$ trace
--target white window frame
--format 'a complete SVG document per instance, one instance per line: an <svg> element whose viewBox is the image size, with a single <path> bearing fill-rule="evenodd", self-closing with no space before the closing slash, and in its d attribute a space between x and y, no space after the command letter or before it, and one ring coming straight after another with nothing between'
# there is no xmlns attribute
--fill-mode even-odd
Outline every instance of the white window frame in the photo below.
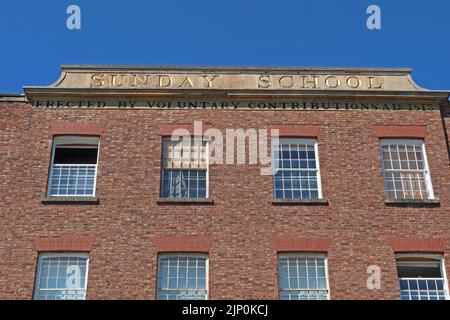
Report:
<svg viewBox="0 0 450 320"><path fill-rule="evenodd" d="M39 279L41 269L42 259L47 258L52 258L56 257L67 258L73 257L78 258L86 258L86 274L85 278L84 289L79 288L77 291L84 290L83 300L85 300L87 292L88 286L87 288L89 273L89 269L90 255L87 253L57 253L39 252L38 255L36 272L35 277L35 283L34 290L33 299L36 299L39 293L42 289L39 287L39 283L40 277ZM50 291L60 291L58 290L47 290ZM72 290L77 290L77 289L69 289Z"/></svg>
<svg viewBox="0 0 450 320"><path fill-rule="evenodd" d="M439 263L440 270L442 277L444 280L444 289L447 294L446 295L445 300L450 300L450 294L448 282L447 275L445 267L445 258L443 254L429 254L423 253L425 254L417 253L399 253L395 255L396 259L396 267L401 266L408 266L406 265L421 263L421 262L398 261L398 259L407 258L425 258L435 260L433 263ZM399 289L400 291L400 286L399 281L403 278L398 277L398 281ZM427 264L427 261L422 262Z"/></svg>
<svg viewBox="0 0 450 320"><path fill-rule="evenodd" d="M423 156L425 177L425 183L427 188L427 192L429 196L427 200L433 200L435 199L428 162L425 145L424 139L400 139L388 138L380 139L380 151L381 161L385 193L386 191L386 178L385 173L394 171L403 172L408 172L408 170L398 169L394 169L394 170L385 168L382 147L388 145L396 144L413 145L417 147L421 147ZM411 170L411 172L422 172L422 170ZM402 198L391 198L394 199L404 199ZM406 200L412 200L407 198Z"/></svg>
<svg viewBox="0 0 450 320"><path fill-rule="evenodd" d="M204 136L200 137L196 136L191 136L191 146L197 138L202 142L206 142L206 151L205 149L206 157L205 161L206 165L206 169L179 168L173 169L166 169L164 166L164 141L171 141L171 137L163 136L161 142L161 163L160 186L160 196L162 196L163 190L163 175L165 170L206 170L205 180L206 179L205 189L206 188L205 194L205 198L197 198L200 199L209 199L209 175L210 171L209 168L210 160L209 158L210 138ZM177 199L179 198L167 197L167 199ZM184 197L179 199L185 199ZM184 140L184 135L183 138ZM188 199L190 198L185 198Z"/></svg>
<svg viewBox="0 0 450 320"><path fill-rule="evenodd" d="M323 253L317 253L297 252L299 253L291 252L284 253L280 251L277 255L277 274L278 288L278 292L279 300L281 297L281 293L282 289L279 285L280 278L278 264L279 266L279 259L282 258L287 258L291 257L300 258L306 258L310 257L317 258L324 258L325 274L326 279L325 280L326 284L327 296L327 300L330 300L331 295L330 294L329 278L328 265L328 258L327 254ZM322 291L323 289L321 290L315 290L318 291ZM301 289L298 290L301 291Z"/></svg>
<svg viewBox="0 0 450 320"><path fill-rule="evenodd" d="M319 156L318 143L318 139L310 138L280 137L277 139L272 139L272 153L271 157L273 174L272 173L273 185L273 195L275 199L276 188L275 185L275 174L277 170L284 171L312 171L311 169L307 169L295 168L292 169L276 168L275 152L279 151L279 146L282 144L313 144L314 146L316 167L317 177L317 181L318 199L323 199L320 167ZM279 198L282 199L292 199L290 198ZM293 200L298 199L296 198L292 198Z"/></svg>
<svg viewBox="0 0 450 320"><path fill-rule="evenodd" d="M205 300L209 300L209 254L205 253L193 253L191 252L187 253L180 252L176 253L158 253L157 258L157 270L156 279L157 283L156 288L156 299L158 298L158 294L160 286L159 279L159 259L161 258L180 257L196 257L205 258L205 292L206 290ZM178 291L183 291L182 289L178 289Z"/></svg>
<svg viewBox="0 0 450 320"><path fill-rule="evenodd" d="M56 148L68 148L72 149L81 148L88 148L97 149L97 157L95 167L95 172L93 188L93 195L87 195L87 197L95 197L96 193L96 189L98 169L99 158L100 152L100 137L79 136L75 135L65 135L63 136L57 136L53 138L52 147L52 153L49 173L48 176L47 192L46 193L47 197L78 197L81 195L51 195L51 188L52 174L54 163Z"/></svg>

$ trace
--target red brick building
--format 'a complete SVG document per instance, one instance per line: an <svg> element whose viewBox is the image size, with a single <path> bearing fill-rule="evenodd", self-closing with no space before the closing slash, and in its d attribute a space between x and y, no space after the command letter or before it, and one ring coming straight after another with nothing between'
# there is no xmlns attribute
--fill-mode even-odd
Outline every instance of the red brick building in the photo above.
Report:
<svg viewBox="0 0 450 320"><path fill-rule="evenodd" d="M450 110L447 92L428 91L416 85L406 69L213 68L137 67L64 67L59 81L47 87L24 87L25 94L0 96L0 196L1 233L0 252L0 299L185 299L447 299L450 264L450 183L449 158ZM251 147L257 146L260 158L266 128L270 136L266 144L270 164L252 161ZM181 136L203 136L186 144L170 137L177 128L185 131ZM222 133L223 141L223 162L217 147L212 162L210 152ZM244 163L239 163L241 133L247 134ZM261 168L275 166L274 174L263 174ZM226 140L236 134L235 149ZM202 128L194 133L195 121L201 121Z"/></svg>

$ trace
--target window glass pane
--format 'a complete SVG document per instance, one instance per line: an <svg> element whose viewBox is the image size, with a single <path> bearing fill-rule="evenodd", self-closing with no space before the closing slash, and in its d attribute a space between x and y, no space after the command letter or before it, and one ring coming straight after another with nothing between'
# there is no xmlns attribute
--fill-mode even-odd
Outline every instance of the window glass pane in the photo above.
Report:
<svg viewBox="0 0 450 320"><path fill-rule="evenodd" d="M283 170L276 173L274 177L275 197L279 198L280 196L286 198L318 198L318 183L317 176L316 172L308 171L304 172L298 171L287 171Z"/></svg>
<svg viewBox="0 0 450 320"><path fill-rule="evenodd" d="M317 299L327 299L328 292L327 290L325 270L324 257L316 256L308 257L291 255L289 256L279 256L278 271L280 295L280 299L300 300Z"/></svg>
<svg viewBox="0 0 450 320"><path fill-rule="evenodd" d="M202 300L206 299L207 292L206 275L206 257L202 256L184 255L178 255L180 256L159 257L158 262L158 292L157 297L158 299L173 300L183 300L187 299L198 300ZM167 268L169 268L168 272L163 271ZM167 264L167 258L169 261Z"/></svg>
<svg viewBox="0 0 450 320"><path fill-rule="evenodd" d="M316 156L313 144L302 143L298 143L299 139L282 139L281 143L279 147L275 146L273 152L273 158L275 170L273 178L274 180L274 194L275 198L297 199L304 199L319 198L319 193L318 188ZM280 162L276 161L279 156Z"/></svg>
<svg viewBox="0 0 450 320"><path fill-rule="evenodd" d="M50 170L48 194L51 196L93 196L96 176L98 149L97 147L62 147L57 145L54 150L53 162Z"/></svg>
<svg viewBox="0 0 450 320"><path fill-rule="evenodd" d="M60 255L53 256L39 256L34 299L67 300L81 300L85 298L86 290L87 266L88 257L83 256L71 257Z"/></svg>
<svg viewBox="0 0 450 320"><path fill-rule="evenodd" d="M171 139L163 139L163 167L167 169L194 168L200 168L207 169L207 141L203 141L198 139L190 139L186 138L179 141L171 141Z"/></svg>
<svg viewBox="0 0 450 320"><path fill-rule="evenodd" d="M96 164L90 165L56 164L52 165L51 174L49 182L49 191L50 195L61 196L84 196L88 195L90 196L94 195L94 187L96 175Z"/></svg>
<svg viewBox="0 0 450 320"><path fill-rule="evenodd" d="M162 185L161 196L171 198L206 198L206 174L205 170L170 170L165 170L162 181Z"/></svg>
<svg viewBox="0 0 450 320"><path fill-rule="evenodd" d="M172 141L169 139L163 139L163 163L161 185L161 197L168 198L207 198L206 178L207 174L207 142L195 139L178 141Z"/></svg>
<svg viewBox="0 0 450 320"><path fill-rule="evenodd" d="M384 172L385 186L385 194L388 199L426 199L431 198L428 183L429 179L423 159L423 151L422 147L417 145L417 140L412 140L409 144L406 142L399 143L391 142L393 143L383 142L381 148L381 152Z"/></svg>
<svg viewBox="0 0 450 320"><path fill-rule="evenodd" d="M441 262L442 264L442 258L435 257L435 258L413 256L411 257L402 257L402 259L397 262L397 272L399 279L399 284L402 300L437 300L443 298L449 297L449 293L445 289L446 278L442 271Z"/></svg>

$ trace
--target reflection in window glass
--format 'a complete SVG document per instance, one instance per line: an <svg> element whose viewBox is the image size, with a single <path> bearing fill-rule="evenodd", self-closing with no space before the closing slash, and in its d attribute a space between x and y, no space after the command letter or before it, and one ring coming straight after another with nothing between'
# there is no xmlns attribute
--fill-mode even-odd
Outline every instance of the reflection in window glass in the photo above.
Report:
<svg viewBox="0 0 450 320"><path fill-rule="evenodd" d="M71 254L67 255L61 254L40 254L38 260L38 266L36 280L36 287L34 299L41 300L85 300L87 281L88 255L78 254Z"/></svg>

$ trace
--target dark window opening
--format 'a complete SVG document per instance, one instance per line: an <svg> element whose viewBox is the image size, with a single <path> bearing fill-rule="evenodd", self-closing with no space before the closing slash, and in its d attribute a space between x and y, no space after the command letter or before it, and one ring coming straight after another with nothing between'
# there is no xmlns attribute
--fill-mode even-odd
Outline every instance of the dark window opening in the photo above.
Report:
<svg viewBox="0 0 450 320"><path fill-rule="evenodd" d="M422 264L424 265L415 265L417 266L411 265L412 266L401 265L397 266L398 277L401 278L440 278L442 277L440 268L438 264L432 264L428 265Z"/></svg>
<svg viewBox="0 0 450 320"><path fill-rule="evenodd" d="M55 148L54 164L97 164L97 158L98 148Z"/></svg>

